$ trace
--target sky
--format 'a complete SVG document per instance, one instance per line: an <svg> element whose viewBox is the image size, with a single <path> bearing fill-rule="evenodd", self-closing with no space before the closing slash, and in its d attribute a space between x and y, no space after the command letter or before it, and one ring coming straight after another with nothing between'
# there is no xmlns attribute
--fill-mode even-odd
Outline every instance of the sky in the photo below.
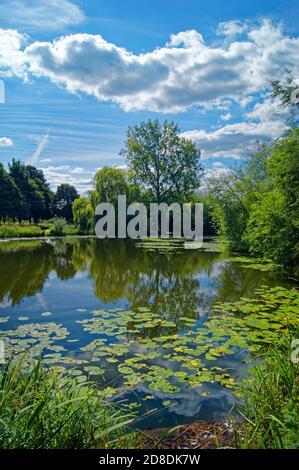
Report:
<svg viewBox="0 0 299 470"><path fill-rule="evenodd" d="M267 141L281 136L286 126L288 112L270 97L269 79L283 79L286 67L299 77L299 0L244 0L240 1L162 0L141 1L137 0L0 0L0 161L6 166L13 157L42 169L53 190L61 183L74 184L82 194L90 189L95 171L105 165L125 167L126 161L120 154L128 127L150 118L173 120L178 124L182 135L195 141L200 150L207 177L228 174L233 167L243 162L255 147L257 141Z"/></svg>

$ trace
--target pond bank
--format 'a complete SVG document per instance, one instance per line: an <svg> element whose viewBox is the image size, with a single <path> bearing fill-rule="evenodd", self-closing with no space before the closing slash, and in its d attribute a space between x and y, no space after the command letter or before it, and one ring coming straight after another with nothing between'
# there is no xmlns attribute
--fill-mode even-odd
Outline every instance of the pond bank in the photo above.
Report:
<svg viewBox="0 0 299 470"><path fill-rule="evenodd" d="M228 420L211 422L205 421L197 421L193 423L180 426L178 428L170 429L164 428L151 430L139 431L145 448L172 449L209 449L223 447L235 447L233 423ZM234 427L239 426L235 422Z"/></svg>

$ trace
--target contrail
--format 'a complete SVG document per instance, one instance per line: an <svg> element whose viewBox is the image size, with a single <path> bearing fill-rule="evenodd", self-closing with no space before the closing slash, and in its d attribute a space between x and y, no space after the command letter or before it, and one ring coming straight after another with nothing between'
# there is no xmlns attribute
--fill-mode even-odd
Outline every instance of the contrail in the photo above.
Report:
<svg viewBox="0 0 299 470"><path fill-rule="evenodd" d="M26 164L36 164L37 162L39 157L46 146L47 146L50 134L50 131L48 131L46 135L43 136L33 154L27 159Z"/></svg>

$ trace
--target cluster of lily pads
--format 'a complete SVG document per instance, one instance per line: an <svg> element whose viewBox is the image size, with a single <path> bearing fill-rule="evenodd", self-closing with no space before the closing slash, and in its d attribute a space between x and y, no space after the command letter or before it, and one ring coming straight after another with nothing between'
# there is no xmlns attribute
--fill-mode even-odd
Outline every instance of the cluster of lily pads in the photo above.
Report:
<svg viewBox="0 0 299 470"><path fill-rule="evenodd" d="M66 343L78 340L68 338L69 333L63 325L52 322L46 323L24 323L16 329L3 332L10 355L18 356L29 349L29 357L39 357L43 352L43 359L46 364L69 368L69 372L79 382L83 382L89 378L96 380L100 377L105 378L112 369L117 379L117 386L105 386L101 392L108 398L144 384L154 394L159 393L168 398L183 388L197 388L199 394L205 396L208 392L201 387L205 383L215 383L229 389L234 389L236 382L235 372L226 369L216 360L232 356L241 350L254 351L274 341L280 333L290 325L298 323L299 305L299 294L296 289L270 288L265 286L256 291L257 296L252 298L241 298L238 302L216 303L211 313L203 323L187 317L179 317L179 324L162 318L147 307L140 307L134 311L118 308L107 310L95 310L90 313L82 309L83 318L76 322L82 326L84 331L96 336L94 340L84 346L73 357L67 350ZM163 403L168 406L172 401L165 399ZM153 395L149 394L144 399L152 399ZM64 341L64 346L58 343Z"/></svg>

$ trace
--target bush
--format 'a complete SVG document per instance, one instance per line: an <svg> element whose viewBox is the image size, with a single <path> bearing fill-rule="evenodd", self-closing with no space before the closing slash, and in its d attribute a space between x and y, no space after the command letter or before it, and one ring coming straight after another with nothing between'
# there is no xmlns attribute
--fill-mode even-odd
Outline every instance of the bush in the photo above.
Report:
<svg viewBox="0 0 299 470"><path fill-rule="evenodd" d="M48 236L63 236L64 234L64 230L66 223L65 219L61 218L56 218L58 219L53 219L53 224L50 228L45 231L45 235Z"/></svg>

